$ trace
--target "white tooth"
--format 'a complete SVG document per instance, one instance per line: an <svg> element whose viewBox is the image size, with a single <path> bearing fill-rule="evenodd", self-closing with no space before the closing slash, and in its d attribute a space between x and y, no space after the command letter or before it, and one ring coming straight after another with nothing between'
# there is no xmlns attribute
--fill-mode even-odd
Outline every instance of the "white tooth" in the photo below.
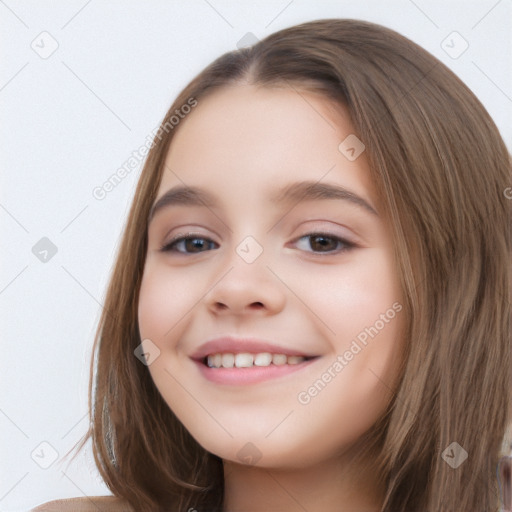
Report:
<svg viewBox="0 0 512 512"><path fill-rule="evenodd" d="M222 355L222 367L227 368L233 368L234 364L235 358L234 354L226 353Z"/></svg>
<svg viewBox="0 0 512 512"><path fill-rule="evenodd" d="M253 355L249 353L240 353L235 355L235 366L239 368L242 367L249 367L253 366Z"/></svg>
<svg viewBox="0 0 512 512"><path fill-rule="evenodd" d="M211 356L214 367L219 368L222 366L222 354L218 353Z"/></svg>
<svg viewBox="0 0 512 512"><path fill-rule="evenodd" d="M287 356L283 354L274 354L272 357L272 363L275 365L282 365L286 364L287 360Z"/></svg>
<svg viewBox="0 0 512 512"><path fill-rule="evenodd" d="M304 357L300 356L288 356L287 361L288 364L293 365L298 364L304 361L305 359Z"/></svg>
<svg viewBox="0 0 512 512"><path fill-rule="evenodd" d="M213 360L213 356L209 355L207 358L207 366L209 367L213 367L215 366Z"/></svg>
<svg viewBox="0 0 512 512"><path fill-rule="evenodd" d="M254 361L254 365L257 366L269 366L271 363L273 358L271 353L260 353L255 356Z"/></svg>

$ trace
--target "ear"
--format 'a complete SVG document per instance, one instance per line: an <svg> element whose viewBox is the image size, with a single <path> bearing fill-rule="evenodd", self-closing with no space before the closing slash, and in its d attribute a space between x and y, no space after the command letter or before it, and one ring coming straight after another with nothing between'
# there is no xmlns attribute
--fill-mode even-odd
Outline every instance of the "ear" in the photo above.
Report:
<svg viewBox="0 0 512 512"><path fill-rule="evenodd" d="M500 492L500 496L503 507L502 512L512 512L512 456L504 456L499 460L497 468L497 473Z"/></svg>

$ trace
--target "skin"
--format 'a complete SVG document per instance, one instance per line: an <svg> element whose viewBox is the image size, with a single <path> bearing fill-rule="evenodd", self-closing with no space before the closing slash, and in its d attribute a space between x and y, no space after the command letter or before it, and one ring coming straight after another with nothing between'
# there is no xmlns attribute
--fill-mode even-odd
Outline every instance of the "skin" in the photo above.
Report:
<svg viewBox="0 0 512 512"><path fill-rule="evenodd" d="M203 99L178 128L166 158L166 167L157 195L157 200L170 188L183 184L205 188L219 200L216 207L173 205L159 211L149 224L147 257L140 292L138 315L141 339L150 339L161 353L148 368L162 396L188 430L205 449L225 460L225 511L284 510L289 511L378 511L385 491L372 471L362 472L362 463L353 458L361 450L357 440L383 415L399 379L402 345L403 312L397 314L307 403L301 403L297 396L319 379L365 328L371 326L395 303L403 304L393 253L390 230L384 218L339 199L321 199L274 204L268 199L276 189L293 182L307 180L345 186L380 211L364 151L355 161L349 161L337 146L354 131L344 108L317 94L284 87L264 88L245 84L226 87ZM189 356L206 340L228 334L261 338L320 356L305 368L290 375L257 384L238 386L217 385L205 379ZM262 246L262 254L249 265L235 249L249 235ZM198 252L181 242L173 253L159 250L175 236L191 233L202 238ZM321 232L353 242L357 246L340 253L344 245L330 239L326 249L305 235ZM237 454L245 446L253 457L244 461Z"/></svg>

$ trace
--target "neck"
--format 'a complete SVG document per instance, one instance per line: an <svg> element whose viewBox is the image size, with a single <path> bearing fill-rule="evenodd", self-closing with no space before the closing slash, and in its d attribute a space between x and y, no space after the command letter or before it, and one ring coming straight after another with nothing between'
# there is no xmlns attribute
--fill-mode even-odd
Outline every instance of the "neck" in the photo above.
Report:
<svg viewBox="0 0 512 512"><path fill-rule="evenodd" d="M265 468L243 465L229 461L224 461L224 512L260 512L266 510L277 512L379 512L382 506L385 490L381 482L367 464L356 463L354 457L345 453L341 458L335 458L304 468Z"/></svg>

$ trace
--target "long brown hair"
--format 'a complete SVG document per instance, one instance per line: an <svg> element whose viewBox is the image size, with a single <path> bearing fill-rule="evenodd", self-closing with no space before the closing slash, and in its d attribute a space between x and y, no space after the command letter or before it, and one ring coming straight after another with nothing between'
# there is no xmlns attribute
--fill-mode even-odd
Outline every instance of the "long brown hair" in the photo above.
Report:
<svg viewBox="0 0 512 512"><path fill-rule="evenodd" d="M391 227L407 318L407 354L400 384L378 428L383 441L374 457L387 489L382 512L430 511L439 512L498 510L499 503L496 470L510 414L511 222L511 158L493 121L476 97L445 65L410 40L385 27L356 20L329 19L310 22L276 32L252 46L223 54L187 85L168 111L146 160L124 230L94 342L89 391L90 427L79 448L91 437L96 464L109 489L138 510L223 510L223 460L207 452L194 440L162 398L145 367L133 354L140 341L137 318L138 300L147 246L147 219L158 190L169 146L179 126L170 118L192 99L198 102L227 84L253 84L315 91L348 108L355 131L365 145L373 179ZM461 460L462 448L469 456L459 465L448 463L454 454Z"/></svg>

